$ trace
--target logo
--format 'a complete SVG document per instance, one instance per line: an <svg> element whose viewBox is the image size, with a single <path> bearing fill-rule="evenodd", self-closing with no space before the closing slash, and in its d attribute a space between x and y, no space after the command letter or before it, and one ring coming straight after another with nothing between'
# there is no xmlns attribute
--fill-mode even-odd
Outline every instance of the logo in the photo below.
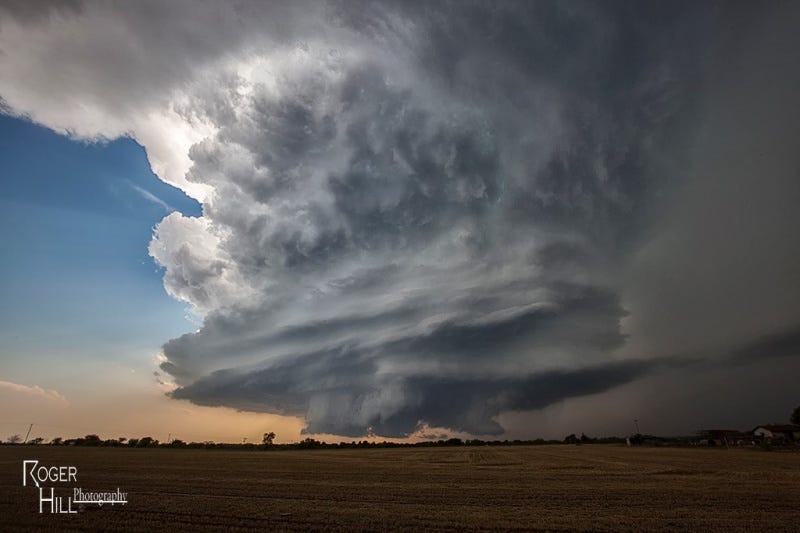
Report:
<svg viewBox="0 0 800 533"><path fill-rule="evenodd" d="M39 495L39 513L64 514L76 514L81 507L87 505L94 505L103 506L104 504L123 505L127 504L127 492L121 492L120 487L113 491L88 491L74 485L78 484L78 468L74 466L63 466L41 465L38 460L24 460L22 465L23 469L22 487L32 486L38 489Z"/></svg>

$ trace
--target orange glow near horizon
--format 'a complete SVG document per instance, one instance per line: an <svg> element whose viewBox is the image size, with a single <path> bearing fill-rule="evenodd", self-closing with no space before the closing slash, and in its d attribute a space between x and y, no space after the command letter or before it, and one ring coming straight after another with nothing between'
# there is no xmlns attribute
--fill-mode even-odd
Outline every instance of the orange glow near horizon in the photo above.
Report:
<svg viewBox="0 0 800 533"><path fill-rule="evenodd" d="M276 434L275 443L291 443L310 437L328 442L375 441L425 441L422 432L444 435L445 429L427 428L405 439L371 436L351 437L327 434L304 434L305 421L298 417L241 411L232 408L199 406L184 400L175 400L166 396L160 387L154 386L137 389L128 384L103 391L73 391L68 394L36 385L26 385L0 380L0 439L5 440L12 435L18 434L24 437L33 422L30 439L41 437L48 441L56 437L69 439L97 433L102 439L151 437L162 442L177 438L186 442L260 443L264 433L272 431ZM447 432L447 437L460 435Z"/></svg>

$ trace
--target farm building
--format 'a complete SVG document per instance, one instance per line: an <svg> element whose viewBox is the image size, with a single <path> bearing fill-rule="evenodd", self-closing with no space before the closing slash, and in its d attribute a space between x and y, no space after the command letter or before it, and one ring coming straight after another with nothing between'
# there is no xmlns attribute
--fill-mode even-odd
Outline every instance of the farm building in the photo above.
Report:
<svg viewBox="0 0 800 533"><path fill-rule="evenodd" d="M796 442L800 441L800 425L788 424L782 424L780 425L764 425L756 427L752 432L755 437L759 437L769 442Z"/></svg>

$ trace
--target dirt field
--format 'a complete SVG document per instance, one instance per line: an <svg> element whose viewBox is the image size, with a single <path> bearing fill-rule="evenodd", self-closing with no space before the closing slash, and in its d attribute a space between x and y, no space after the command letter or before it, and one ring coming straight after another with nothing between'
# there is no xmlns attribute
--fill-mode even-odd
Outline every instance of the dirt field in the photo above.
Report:
<svg viewBox="0 0 800 533"><path fill-rule="evenodd" d="M110 530L297 530L320 529L365 530L514 529L579 530L757 530L772 529L797 531L800 526L800 453L781 453L756 450L674 449L630 449L623 446L580 446L489 447L261 452L196 450L23 447L0 447L0 531L41 529ZM56 483L56 494L72 495L75 485L88 492L120 489L129 494L127 506L89 505L79 514L39 514L38 488L22 485L22 459L38 459L42 465L75 465L78 471L76 484Z"/></svg>

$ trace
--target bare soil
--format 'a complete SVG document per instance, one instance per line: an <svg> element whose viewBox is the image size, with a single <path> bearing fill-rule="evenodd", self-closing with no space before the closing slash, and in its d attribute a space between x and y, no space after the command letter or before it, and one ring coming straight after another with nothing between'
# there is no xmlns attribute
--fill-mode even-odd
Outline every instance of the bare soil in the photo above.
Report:
<svg viewBox="0 0 800 533"><path fill-rule="evenodd" d="M0 446L0 531L45 530L114 530L137 531L170 530L216 531L225 530L486 530L509 529L540 530L800 530L800 453L739 449L628 448L623 446L588 445L578 446L470 447L253 452L246 451ZM38 488L22 485L22 460L38 459L41 464L77 466L77 484L54 484L57 494L71 496L74 485L91 492L120 489L128 494L128 505L87 505L79 514L39 514Z"/></svg>

